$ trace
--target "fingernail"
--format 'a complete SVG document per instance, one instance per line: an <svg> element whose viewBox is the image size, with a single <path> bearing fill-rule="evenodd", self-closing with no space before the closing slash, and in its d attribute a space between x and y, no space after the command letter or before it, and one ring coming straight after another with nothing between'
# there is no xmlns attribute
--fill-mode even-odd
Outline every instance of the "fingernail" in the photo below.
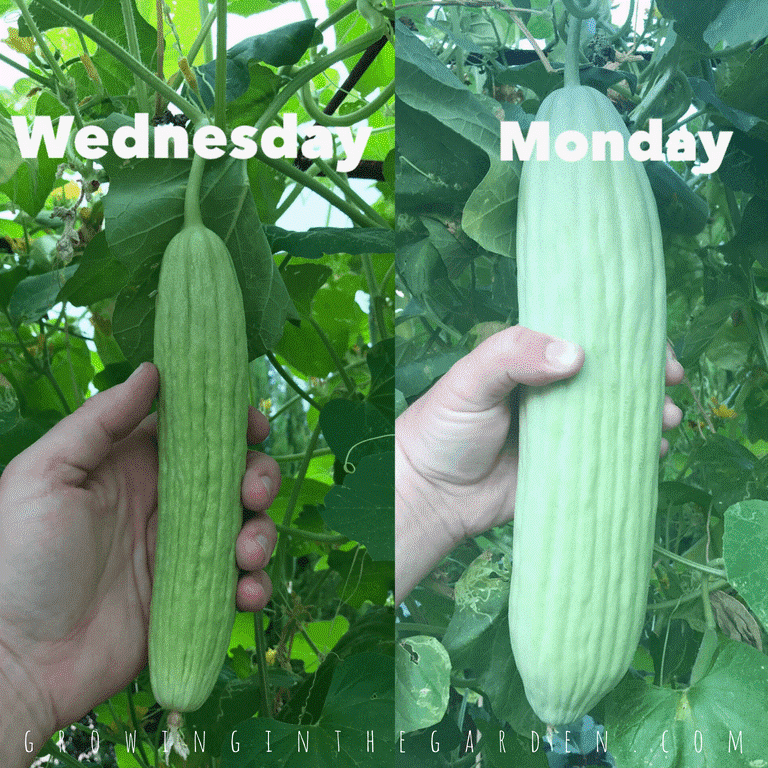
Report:
<svg viewBox="0 0 768 768"><path fill-rule="evenodd" d="M266 537L260 534L255 537L256 541L261 548L264 554L264 566L268 562L271 556L271 552L269 543Z"/></svg>
<svg viewBox="0 0 768 768"><path fill-rule="evenodd" d="M145 368L146 363L142 362L137 367L131 374L126 381L131 381L139 377L141 371Z"/></svg>
<svg viewBox="0 0 768 768"><path fill-rule="evenodd" d="M567 369L571 368L578 358L579 350L578 346L569 342L561 340L556 340L549 343L545 349L544 355L546 360L553 366L563 369Z"/></svg>
<svg viewBox="0 0 768 768"><path fill-rule="evenodd" d="M267 476L261 477L261 479L264 486L267 492L267 494L271 496L273 487L272 480Z"/></svg>

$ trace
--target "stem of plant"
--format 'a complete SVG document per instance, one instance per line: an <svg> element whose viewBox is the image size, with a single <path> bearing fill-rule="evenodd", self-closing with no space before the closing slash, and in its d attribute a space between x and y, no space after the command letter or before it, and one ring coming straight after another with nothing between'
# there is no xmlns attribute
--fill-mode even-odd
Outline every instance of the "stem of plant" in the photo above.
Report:
<svg viewBox="0 0 768 768"><path fill-rule="evenodd" d="M316 158L315 163L322 173L336 185L344 194L348 201L353 203L376 225L380 227L389 229L390 227L387 221L381 216L356 192L350 186L348 180L328 163L320 158Z"/></svg>
<svg viewBox="0 0 768 768"><path fill-rule="evenodd" d="M291 389L293 389L301 398L305 400L313 407L319 411L321 408L310 395L303 391L295 382L288 372L283 367L271 351L267 351L266 355L275 369L277 373L281 376Z"/></svg>
<svg viewBox="0 0 768 768"><path fill-rule="evenodd" d="M579 69L580 37L582 20L574 15L569 18L568 37L564 67L564 81L565 87L575 87L580 85Z"/></svg>
<svg viewBox="0 0 768 768"><path fill-rule="evenodd" d="M120 0L123 23L125 27L128 50L134 59L141 62L141 55L133 10L134 6L131 0ZM138 111L142 111L146 108L148 97L145 83L134 71L134 77L136 96L139 108Z"/></svg>
<svg viewBox="0 0 768 768"><path fill-rule="evenodd" d="M689 568L708 574L722 578L726 576L725 572L719 569L690 560L662 547L659 545L654 545L654 550L665 557L685 565Z"/></svg>
<svg viewBox="0 0 768 768"><path fill-rule="evenodd" d="M292 79L282 90L256 122L256 135L254 139L257 143L261 144L261 134L277 117L281 110L294 94L298 92L303 85L335 64L366 49L369 45L379 39L381 35L379 31L373 30L349 43L341 46L331 53L307 65L296 73ZM56 0L45 0L49 2L56 2Z"/></svg>
<svg viewBox="0 0 768 768"><path fill-rule="evenodd" d="M273 455L271 458L279 463L285 463L297 461L303 457L305 453L299 453L280 455ZM314 453L314 457L328 455L332 453L331 448L318 448Z"/></svg>
<svg viewBox="0 0 768 768"><path fill-rule="evenodd" d="M302 486L321 431L319 420L311 435L302 461L292 487L291 494L288 500L281 524L285 528L289 527L295 511ZM274 584L284 585L288 582L286 561L288 556L287 545L288 536L280 534L273 559L275 576L272 580Z"/></svg>
<svg viewBox="0 0 768 768"><path fill-rule="evenodd" d="M311 315L307 315L308 320L315 330L329 354L343 380L349 394L351 395L356 389L355 385L345 368L344 364L329 339L327 335L319 324Z"/></svg>
<svg viewBox="0 0 768 768"><path fill-rule="evenodd" d="M329 114L320 109L311 92L310 83L306 82L300 91L300 100L310 117L319 125L335 127L340 126L353 126L358 122L369 117L379 110L395 95L395 81L393 80L372 100L354 112L338 116Z"/></svg>
<svg viewBox="0 0 768 768"><path fill-rule="evenodd" d="M261 700L261 705L260 709L263 717L271 717L273 716L268 678L266 668L266 640L263 623L263 611L256 611L254 614L254 631L256 655L258 660L257 667Z"/></svg>
<svg viewBox="0 0 768 768"><path fill-rule="evenodd" d="M54 83L58 83L57 94L66 105L74 118L76 126L80 129L85 126L77 104L76 97L73 85L68 79L50 49L45 38L40 31L29 11L26 0L15 0L18 7L37 44L41 50L54 75Z"/></svg>
<svg viewBox="0 0 768 768"><path fill-rule="evenodd" d="M320 543L341 544L350 541L348 537L342 534L324 533L313 532L288 526L284 526L280 524L276 524L276 529L281 533L289 536L293 536Z"/></svg>
<svg viewBox="0 0 768 768"><path fill-rule="evenodd" d="M369 298L371 305L371 314L370 325L371 343L375 344L378 340L389 338L384 313L384 296L382 292L382 287L377 284L371 254L362 254L361 261L368 288ZM388 271L384 277L383 284L391 273ZM394 259L390 266L394 268Z"/></svg>
<svg viewBox="0 0 768 768"><path fill-rule="evenodd" d="M664 610L671 608L675 608L684 603L690 602L699 599L702 593L701 586L691 592L678 598L654 603L647 604L647 610L651 611ZM722 579L712 582L708 588L712 591L728 585L727 580Z"/></svg>
<svg viewBox="0 0 768 768"><path fill-rule="evenodd" d="M216 0L217 18L217 42L215 76L215 90L214 107L215 123L221 130L226 132L226 96L227 62L226 36L227 28L227 0Z"/></svg>
<svg viewBox="0 0 768 768"><path fill-rule="evenodd" d="M357 225L365 228L378 227L378 223L372 220L354 206L339 196L317 179L296 168L293 164L279 158L270 158L264 154L259 146L256 156L259 160L314 192L345 214Z"/></svg>
<svg viewBox="0 0 768 768"><path fill-rule="evenodd" d="M175 104L192 121L197 122L204 116L200 109L183 97L176 93L174 89L148 69L138 60L94 26L82 18L57 0L36 0L40 5L61 18L74 28L80 30L153 89L160 92L168 102Z"/></svg>
<svg viewBox="0 0 768 768"><path fill-rule="evenodd" d="M136 710L131 683L126 687L126 691L128 702L128 709L132 727L134 733L138 733L140 725L136 715ZM150 764L149 760L144 750L143 739L139 738L137 741L137 745L143 765L149 768Z"/></svg>
<svg viewBox="0 0 768 768"><path fill-rule="evenodd" d="M49 89L54 89L54 82L51 78L46 78L0 53L0 62L12 67L27 77L35 81L42 86Z"/></svg>
<svg viewBox="0 0 768 768"><path fill-rule="evenodd" d="M213 48L210 35L208 33L211 27L209 24L202 38L202 46L204 50L204 59L206 63L213 60ZM201 24L201 32L205 25L209 13L208 4L207 0L198 0L198 6ZM215 5L211 12L218 15L218 5ZM190 65L192 60L188 58Z"/></svg>
<svg viewBox="0 0 768 768"><path fill-rule="evenodd" d="M357 0L348 0L334 12L329 15L326 19L318 23L316 26L317 31L321 32L335 25L338 21L356 11L357 5Z"/></svg>

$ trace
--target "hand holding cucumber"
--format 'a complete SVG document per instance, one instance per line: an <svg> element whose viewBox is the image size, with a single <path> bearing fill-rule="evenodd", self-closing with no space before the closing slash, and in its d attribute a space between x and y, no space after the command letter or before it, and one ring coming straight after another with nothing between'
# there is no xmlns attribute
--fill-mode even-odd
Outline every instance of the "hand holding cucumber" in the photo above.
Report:
<svg viewBox="0 0 768 768"><path fill-rule="evenodd" d="M465 537L474 535L511 520L516 486L517 448L514 437L507 443L512 417L509 395L517 385L540 386L576 375L585 360L583 351L565 341L515 325L491 336L458 362L436 384L399 417L396 424L396 600L402 599L435 564ZM680 382L683 376L683 369L668 349L666 376L668 386ZM668 429L680 424L681 412L668 398L664 408L663 428ZM664 439L660 448L663 453L669 448Z"/></svg>
<svg viewBox="0 0 768 768"><path fill-rule="evenodd" d="M129 380L91 398L10 463L0 478L0 705L0 757L7 747L11 768L25 754L22 741L28 726L35 754L54 729L74 721L130 682L146 663L149 610L152 582L157 493L156 417L149 412L158 387L157 368L144 363ZM274 523L263 511L273 502L281 481L277 463L262 454L249 451L241 495L245 506L259 513L242 527L236 546L237 565L247 573L238 581L237 602L241 610L259 610L267 603L273 589L263 570L277 541ZM267 419L252 408L249 414L248 439L253 444L263 441L269 430Z"/></svg>

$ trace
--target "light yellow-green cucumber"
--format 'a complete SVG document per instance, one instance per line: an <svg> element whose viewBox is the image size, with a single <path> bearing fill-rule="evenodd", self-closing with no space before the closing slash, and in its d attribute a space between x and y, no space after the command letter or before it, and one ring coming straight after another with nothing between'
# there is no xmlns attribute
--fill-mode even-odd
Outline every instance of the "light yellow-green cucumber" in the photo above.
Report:
<svg viewBox="0 0 768 768"><path fill-rule="evenodd" d="M569 84L545 97L535 119L550 122L550 159L524 162L518 199L517 258L520 325L581 344L586 355L582 370L569 380L520 392L519 468L515 506L513 557L509 611L511 645L530 705L543 722L556 726L577 721L617 684L627 670L636 651L645 616L654 535L658 466L664 396L666 331L665 276L661 234L655 201L644 168L625 151L624 161L591 159L592 131L618 131L626 142L630 134L609 99L590 87ZM576 130L590 140L590 151L579 161L562 160L555 152L554 141L565 130Z"/></svg>
<svg viewBox="0 0 768 768"><path fill-rule="evenodd" d="M150 679L155 698L164 709L183 713L198 709L210 695L225 660L234 619L237 576L235 542L242 523L241 486L247 451L248 387L248 359L243 299L232 260L223 239L202 224L198 199L202 161L196 157L187 190L184 226L168 244L162 259L157 296L154 335L154 359L160 374L158 410L158 525L149 637Z"/></svg>

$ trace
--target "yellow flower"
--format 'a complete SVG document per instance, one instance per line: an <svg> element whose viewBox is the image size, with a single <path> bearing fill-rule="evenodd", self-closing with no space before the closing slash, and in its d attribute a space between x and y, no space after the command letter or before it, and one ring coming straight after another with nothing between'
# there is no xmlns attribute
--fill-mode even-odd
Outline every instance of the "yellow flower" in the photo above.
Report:
<svg viewBox="0 0 768 768"><path fill-rule="evenodd" d="M274 665L277 654L277 651L274 649L268 649L265 654L265 658L268 665Z"/></svg>
<svg viewBox="0 0 768 768"><path fill-rule="evenodd" d="M720 404L718 404L716 408L713 409L713 414L718 417L723 418L733 418L737 415L736 411L725 406Z"/></svg>
<svg viewBox="0 0 768 768"><path fill-rule="evenodd" d="M28 56L34 52L35 46L35 39L32 37L21 37L17 29L10 26L8 30L9 36L4 42L10 47L18 52Z"/></svg>

